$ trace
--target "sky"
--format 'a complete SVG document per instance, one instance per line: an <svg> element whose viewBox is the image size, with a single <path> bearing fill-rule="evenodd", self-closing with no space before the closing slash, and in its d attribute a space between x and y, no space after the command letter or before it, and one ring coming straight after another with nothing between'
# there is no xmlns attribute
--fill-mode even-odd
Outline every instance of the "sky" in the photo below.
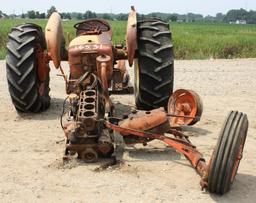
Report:
<svg viewBox="0 0 256 203"><path fill-rule="evenodd" d="M256 0L136 0L87 0L36 0L0 0L0 10L5 13L10 14L14 13L17 14L25 13L29 10L35 10L41 12L46 12L53 4L59 12L84 12L87 10L89 10L100 13L104 12L109 13L129 13L131 5L134 5L138 13L142 13L146 14L152 12L176 13L183 14L190 12L206 15L214 15L219 12L225 13L231 9L238 9L243 8L247 10L256 10Z"/></svg>

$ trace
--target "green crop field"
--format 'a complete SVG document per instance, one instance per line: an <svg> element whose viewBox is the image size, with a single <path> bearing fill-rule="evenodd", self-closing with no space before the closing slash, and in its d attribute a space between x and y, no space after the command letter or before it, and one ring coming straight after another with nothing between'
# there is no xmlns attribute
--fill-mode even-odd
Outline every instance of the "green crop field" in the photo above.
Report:
<svg viewBox="0 0 256 203"><path fill-rule="evenodd" d="M256 25L235 25L208 23L172 23L171 28L173 35L173 40L176 59L197 59L220 58L249 58L253 57L256 58ZM6 52L5 48L8 38L8 34L13 26L26 22L32 22L40 25L44 28L46 24L47 20L32 20L14 19L16 20L8 19L2 19L0 22L0 59L5 58ZM111 23L113 30L113 39L114 43L124 42L126 30L126 22L116 21L112 21ZM67 42L74 37L74 31L73 26L77 21L72 20L63 22L65 35Z"/></svg>

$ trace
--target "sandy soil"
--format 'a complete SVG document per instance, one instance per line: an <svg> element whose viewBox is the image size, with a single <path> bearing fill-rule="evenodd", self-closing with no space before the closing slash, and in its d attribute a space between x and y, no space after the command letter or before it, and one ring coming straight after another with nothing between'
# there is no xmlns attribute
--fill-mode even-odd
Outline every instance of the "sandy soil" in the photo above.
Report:
<svg viewBox="0 0 256 203"><path fill-rule="evenodd" d="M250 126L244 154L235 183L231 191L226 195L219 197L200 190L199 183L200 178L190 166L188 161L182 156L158 142L152 142L145 149L139 146L127 149L124 157L125 163L121 168L110 169L100 172L93 171L100 164L85 164L75 160L69 165L63 167L62 158L64 147L63 134L59 121L62 104L65 97L64 84L53 68L51 74L51 90L52 104L49 110L38 115L32 114L18 115L12 105L7 89L5 74L5 61L0 61L0 93L1 97L0 114L0 197L0 202L232 202L256 202L256 149L256 110L255 106L256 96L256 59L246 59L242 60L180 61L176 61L175 76L175 88L188 88L197 91L201 96L204 102L204 112L201 122L190 129L195 135L192 139L208 160L216 143L220 129L225 118L230 110L239 110L247 113L250 121ZM113 100L122 111L128 111L134 104L133 95L113 96Z"/></svg>

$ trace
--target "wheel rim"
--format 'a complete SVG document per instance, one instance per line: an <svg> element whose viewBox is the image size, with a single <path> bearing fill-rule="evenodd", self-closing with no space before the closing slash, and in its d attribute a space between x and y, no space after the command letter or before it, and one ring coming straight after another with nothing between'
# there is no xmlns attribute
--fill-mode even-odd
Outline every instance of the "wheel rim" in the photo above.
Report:
<svg viewBox="0 0 256 203"><path fill-rule="evenodd" d="M44 96L46 88L45 85L46 85L45 82L47 80L49 73L49 62L47 53L43 50L42 46L38 43L36 46L36 61L38 69L37 70L38 80L40 81L38 85L38 92L40 96Z"/></svg>
<svg viewBox="0 0 256 203"><path fill-rule="evenodd" d="M190 90L179 89L181 90L176 90L170 98L168 104L168 112L169 114L173 114L178 116L180 117L175 117L171 119L171 124L174 125L190 125L196 123L199 119L196 117L200 117L202 112L202 106L201 101L198 95L194 92ZM182 118L182 116L193 117L195 118Z"/></svg>
<svg viewBox="0 0 256 203"><path fill-rule="evenodd" d="M243 152L245 141L245 137L244 139L240 138L243 139L239 142L241 142L239 146L235 161L232 171L231 179L231 183L233 183L238 170L239 165L241 160L243 156Z"/></svg>
<svg viewBox="0 0 256 203"><path fill-rule="evenodd" d="M45 83L44 82L40 84L38 90L40 96L44 96L45 90Z"/></svg>
<svg viewBox="0 0 256 203"><path fill-rule="evenodd" d="M135 98L137 99L138 96L139 86L140 81L139 76L139 67L138 60L136 60L134 64L134 69L135 69L134 73L135 73L134 81L135 91L134 90L135 94Z"/></svg>

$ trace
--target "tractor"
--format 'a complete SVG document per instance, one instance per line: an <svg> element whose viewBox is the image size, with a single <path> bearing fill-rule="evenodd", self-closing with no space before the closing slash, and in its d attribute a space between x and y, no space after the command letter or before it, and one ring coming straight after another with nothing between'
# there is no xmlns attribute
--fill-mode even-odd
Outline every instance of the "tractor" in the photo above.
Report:
<svg viewBox="0 0 256 203"><path fill-rule="evenodd" d="M13 104L18 112L32 112L37 113L47 110L50 105L49 86L50 60L59 71L65 82L67 97L64 101L61 123L65 136L66 145L63 158L66 162L74 156L89 163L97 162L99 157L114 157L118 145L115 140L120 140L127 145L140 143L144 145L151 141L156 139L163 142L185 156L201 177L200 186L215 194L224 194L229 190L234 181L243 152L248 126L248 120L246 114L235 111L231 111L226 120L221 131L220 136L208 165L203 156L189 140L188 136L182 130L182 126L193 125L200 120L203 110L202 102L198 94L191 90L180 89L173 92L174 70L174 58L172 38L168 23L158 19L152 19L137 21L137 15L133 6L128 19L125 45L112 45L112 29L108 22L102 19L89 19L74 25L76 36L66 47L62 24L61 17L56 11L51 15L46 26L44 34L41 27L35 24L28 23L19 25L12 28L7 46L6 68L9 91ZM110 94L127 93L134 91L136 109L120 117L115 116L115 107L110 98ZM126 66L126 60L129 65L134 67L134 88L130 88L130 76ZM68 77L65 73L60 61L67 61L70 67Z"/></svg>

